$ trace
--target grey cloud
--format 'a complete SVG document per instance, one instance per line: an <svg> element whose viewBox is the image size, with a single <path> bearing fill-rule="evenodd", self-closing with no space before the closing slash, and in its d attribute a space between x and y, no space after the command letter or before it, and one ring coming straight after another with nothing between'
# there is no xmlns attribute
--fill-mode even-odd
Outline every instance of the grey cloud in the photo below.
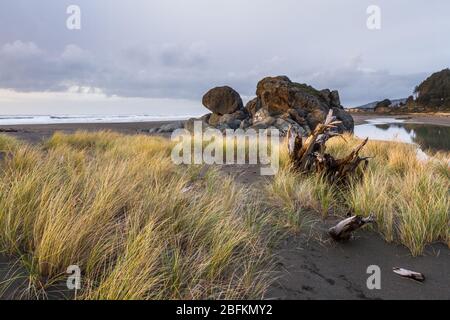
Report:
<svg viewBox="0 0 450 320"><path fill-rule="evenodd" d="M169 67L189 68L196 67L203 67L207 62L206 44L202 43L193 43L188 48L184 48L179 45L171 43L173 44L164 44L160 51L159 57L160 61L164 66Z"/></svg>
<svg viewBox="0 0 450 320"><path fill-rule="evenodd" d="M356 57L352 58L350 62L343 67L332 69L323 70L309 74L300 74L296 76L304 82L307 82L319 88L339 89L342 101L352 101L347 105L353 106L387 98L405 98L412 94L414 87L426 77L427 73L394 74L386 70L379 70L369 69L362 67L364 58L360 55Z"/></svg>
<svg viewBox="0 0 450 320"><path fill-rule="evenodd" d="M444 41L450 30L450 1L436 0L432 4L417 0L379 0L378 4L382 10L382 30L370 31L366 29L367 6L374 3L369 0L282 0L278 1L268 0L173 0L157 1L137 0L130 2L114 0L76 0L82 11L82 31L68 31L65 27L66 7L74 1L2 0L0 6L0 87L23 91L63 91L72 86L95 87L110 95L134 97L199 99L204 92L211 87L224 84L234 87L244 96L254 96L257 81L266 76L284 74L296 81L309 83L317 87L338 89L345 104L352 105L386 97L394 98L407 96L420 81L429 74L449 66L450 45Z"/></svg>
<svg viewBox="0 0 450 320"><path fill-rule="evenodd" d="M94 82L93 77L98 70L90 55L74 45L69 45L65 47L64 51L57 55L53 55L41 49L34 42L28 42L16 41L13 43L8 43L2 46L0 50L0 87L20 91L61 91L66 90L69 86L79 84L87 85Z"/></svg>
<svg viewBox="0 0 450 320"><path fill-rule="evenodd" d="M109 95L119 95L129 97L156 97L195 98L199 88L203 89L202 82L206 79L210 80L206 73L194 68L206 64L207 59L203 49L196 43L186 48L177 45L163 46L154 51L144 48L135 47L125 50L125 54L104 59L84 50L73 44L67 45L62 52L53 55L40 49L36 44L18 41L5 44L0 51L0 87L20 91L64 91L73 86L94 87L99 88Z"/></svg>
<svg viewBox="0 0 450 320"><path fill-rule="evenodd" d="M40 56L44 53L32 42L23 42L18 40L12 43L7 43L1 48L0 53L3 59L24 59L31 57Z"/></svg>
<svg viewBox="0 0 450 320"><path fill-rule="evenodd" d="M14 89L20 91L63 91L72 86L91 87L99 88L108 95L117 95L126 97L177 98L197 99L211 86L226 84L234 86L243 96L251 97L255 91L257 81L267 75L287 74L292 80L313 85L318 88L330 88L339 90L344 101L351 101L355 104L385 98L405 97L412 93L414 86L427 75L420 73L396 75L384 70L363 69L363 56L358 56L343 67L331 69L304 69L300 66L294 69L285 69L285 59L276 56L266 60L247 71L230 72L208 68L208 58L203 44L193 44L185 48L179 45L172 44L159 47L134 46L123 50L123 54L103 59L73 44L67 45L62 52L53 56L41 49L36 44L17 41L4 45L0 51L0 87Z"/></svg>

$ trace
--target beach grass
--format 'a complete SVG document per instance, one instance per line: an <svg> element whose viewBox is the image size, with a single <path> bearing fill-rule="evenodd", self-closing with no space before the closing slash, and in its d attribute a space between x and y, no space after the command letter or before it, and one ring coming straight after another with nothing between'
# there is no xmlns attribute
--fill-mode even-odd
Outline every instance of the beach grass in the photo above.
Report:
<svg viewBox="0 0 450 320"><path fill-rule="evenodd" d="M172 145L167 139L143 136L124 136L110 132L87 133L79 132L71 135L57 133L42 145L31 146L6 136L0 136L0 150L9 155L0 163L0 241L1 251L20 260L21 265L26 271L28 294L38 298L45 298L48 287L67 278L66 269L73 264L79 266L82 272L82 288L76 294L76 299L238 299L261 298L270 281L272 262L269 250L270 232L263 232L270 219L261 209L257 198L249 196L249 190L236 184L232 179L221 176L216 169L208 169L205 173L201 166L177 166L172 163L170 155Z"/></svg>
<svg viewBox="0 0 450 320"><path fill-rule="evenodd" d="M321 176L317 175L306 176L293 171L289 164L286 147L282 151L280 171L265 192L274 200L272 204L292 215L292 211L301 216L313 212L325 217L330 214L343 215L347 212L367 216L371 213L375 214L377 221L376 228L388 242L398 242L406 246L414 256L422 254L426 245L435 242L444 242L450 246L450 191L449 164L450 154L442 153L435 155L432 159L425 161L418 159L415 146L397 142L369 141L362 154L373 157L365 174L364 179L350 182L348 186L335 186L327 184ZM328 152L338 157L342 157L350 152L361 141L347 134L344 139L334 138L327 143Z"/></svg>
<svg viewBox="0 0 450 320"><path fill-rule="evenodd" d="M286 146L282 145L280 152L280 169L276 175L262 184L263 190L239 184L220 173L219 168L190 165L175 165L171 159L172 143L164 138L139 135L127 136L107 131L91 133L81 131L74 134L57 133L42 144L30 145L5 135L0 136L0 252L18 261L26 281L22 298L48 298L47 292L58 284L65 285L68 266L78 265L82 273L82 289L67 298L87 299L261 299L273 280L274 261L271 248L281 234L301 232L313 217L324 219L331 215L344 216L349 212L366 216L373 212L377 221L375 228L387 241L402 243L416 256L422 254L426 245L438 241L450 244L449 153L436 153L431 161L418 160L414 146L395 142L369 141L362 154L372 157L363 180L352 181L346 186L330 185L324 177L315 174L305 175L294 171L291 167ZM360 141L347 134L344 139L334 138L327 143L328 151L338 157L345 156Z"/></svg>

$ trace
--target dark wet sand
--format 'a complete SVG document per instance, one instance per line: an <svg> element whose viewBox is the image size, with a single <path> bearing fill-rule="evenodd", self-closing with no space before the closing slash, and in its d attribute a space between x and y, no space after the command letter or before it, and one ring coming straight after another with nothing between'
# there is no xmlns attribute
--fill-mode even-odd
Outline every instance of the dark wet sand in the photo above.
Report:
<svg viewBox="0 0 450 320"><path fill-rule="evenodd" d="M281 277L268 291L267 297L275 299L304 300L342 299L353 300L381 299L386 300L450 300L450 250L443 244L437 244L428 247L424 256L418 257L412 257L406 247L385 242L379 235L368 230L359 231L353 240L347 243L336 243L328 238L324 230L310 238L304 234L297 237L291 237L282 244L278 252ZM381 272L381 290L369 290L366 285L368 277L367 268L372 265L380 266ZM422 283L400 277L392 272L392 267L400 267L424 273L426 281ZM323 242L319 241L316 237L323 237ZM330 226L330 222L320 224Z"/></svg>
<svg viewBox="0 0 450 320"><path fill-rule="evenodd" d="M96 131L103 130L110 130L126 134L135 134L142 133L142 130L146 130L164 125L174 121L146 122L124 123L106 123L96 124L92 123L84 124L50 124L28 125L18 125L0 126L0 133L5 130L14 131L9 133L24 140L35 143L52 136L54 132L72 133L78 130ZM450 114L443 115L429 114L389 115L372 114L352 114L356 125L365 123L365 120L383 117L392 117L404 119L406 123L421 123L439 125L450 126Z"/></svg>
<svg viewBox="0 0 450 320"><path fill-rule="evenodd" d="M400 115L390 114L381 114L369 113L371 114L366 113L362 114L356 113L351 114L354 119L356 125L364 124L366 120L377 118L389 118L404 119L405 123L417 123L435 125L450 126L450 114L404 114Z"/></svg>
<svg viewBox="0 0 450 320"><path fill-rule="evenodd" d="M93 123L77 124L49 124L27 125L16 125L0 126L0 133L5 130L10 131L16 131L7 133L29 142L35 143L52 136L56 132L73 133L78 130L93 131L109 130L126 134L137 134L142 132L142 130L146 130L164 125L174 121L162 121L158 122L153 122L118 123L105 123L97 124Z"/></svg>
<svg viewBox="0 0 450 320"><path fill-rule="evenodd" d="M327 236L327 230L339 222L339 218L330 218L323 222L315 216L305 220L315 221L309 227L305 227L298 235L290 236L277 246L275 252L278 263L277 281L270 287L265 297L267 299L308 300L363 300L372 299L395 300L415 299L424 300L450 300L450 250L447 245L439 243L428 246L424 255L420 257L412 257L409 251L405 246L385 242L381 236L367 228L359 231L353 240L346 243L336 243ZM260 177L258 166L228 166L221 169L224 173L235 177L236 181L259 189L270 183L270 177ZM378 265L381 269L381 290L369 290L366 284L368 277L367 268L372 265ZM393 267L400 267L423 273L427 279L422 283L402 278L392 272Z"/></svg>

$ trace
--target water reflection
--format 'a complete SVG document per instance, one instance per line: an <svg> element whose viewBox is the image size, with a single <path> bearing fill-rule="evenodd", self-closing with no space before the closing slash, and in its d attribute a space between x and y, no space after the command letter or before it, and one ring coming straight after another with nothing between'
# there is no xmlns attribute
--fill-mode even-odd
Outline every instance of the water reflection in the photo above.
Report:
<svg viewBox="0 0 450 320"><path fill-rule="evenodd" d="M369 124L359 125L355 127L355 135L361 138L369 137L371 139L391 141L398 141L418 144L423 150L442 151L450 151L450 127L424 124L416 124L402 123L402 121L397 119L379 118L381 119L371 119Z"/></svg>

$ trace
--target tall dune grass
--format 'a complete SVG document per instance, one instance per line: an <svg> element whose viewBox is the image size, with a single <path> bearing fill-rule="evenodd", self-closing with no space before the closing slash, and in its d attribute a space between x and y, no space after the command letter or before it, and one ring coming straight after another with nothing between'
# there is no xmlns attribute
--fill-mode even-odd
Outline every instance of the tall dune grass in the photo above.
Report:
<svg viewBox="0 0 450 320"><path fill-rule="evenodd" d="M280 208L291 210L302 210L319 212L323 217L330 213L341 215L349 210L362 215L375 214L377 219L377 228L387 241L397 241L408 247L413 255L421 255L427 244L440 241L450 245L450 197L449 154L442 153L425 162L418 160L415 147L407 144L392 142L369 141L362 154L373 157L363 180L350 183L346 188L327 185L320 176L306 176L293 173L289 166L286 147L283 151L281 170L268 188L268 195L276 199ZM358 143L358 139L351 136L345 136L345 140L336 138L329 141L327 145L329 153L341 157L349 153Z"/></svg>
<svg viewBox="0 0 450 320"><path fill-rule="evenodd" d="M261 298L270 282L272 267L269 243L279 228L298 232L311 212L324 218L331 214L344 215L349 209L361 215L376 214L377 230L389 241L397 241L408 247L413 255L420 255L427 244L438 241L450 243L449 154L439 153L432 162L418 161L413 146L397 143L370 141L364 150L364 155L373 156L363 180L351 182L347 187L330 186L325 179L317 175L304 176L291 170L286 148L281 148L279 173L266 186L263 193L239 185L210 167L206 172L201 166L175 166L170 158L172 144L165 138L138 136L125 136L110 132L78 132L72 135L56 134L42 145L31 146L7 136L0 136L0 251L19 259L27 273L28 293L42 298L55 283L65 282L67 266L78 265L82 271L82 288L75 297L79 299L230 299ZM349 152L359 141L347 135L346 141L336 138L328 142L329 152L340 157Z"/></svg>
<svg viewBox="0 0 450 320"><path fill-rule="evenodd" d="M255 198L248 196L249 191L211 169L199 177L200 166L175 166L170 159L171 145L167 139L141 136L124 136L109 132L90 133L80 132L72 135L56 134L42 146L31 147L0 135L0 148L11 153L0 164L0 244L2 251L20 258L29 275L30 286L36 294L44 296L47 288L56 282L65 280L67 266L78 265L82 271L82 290L76 294L79 299L217 299L261 298L269 282L267 277L271 270L270 255L267 248L269 236L263 237L261 230L269 220Z"/></svg>

